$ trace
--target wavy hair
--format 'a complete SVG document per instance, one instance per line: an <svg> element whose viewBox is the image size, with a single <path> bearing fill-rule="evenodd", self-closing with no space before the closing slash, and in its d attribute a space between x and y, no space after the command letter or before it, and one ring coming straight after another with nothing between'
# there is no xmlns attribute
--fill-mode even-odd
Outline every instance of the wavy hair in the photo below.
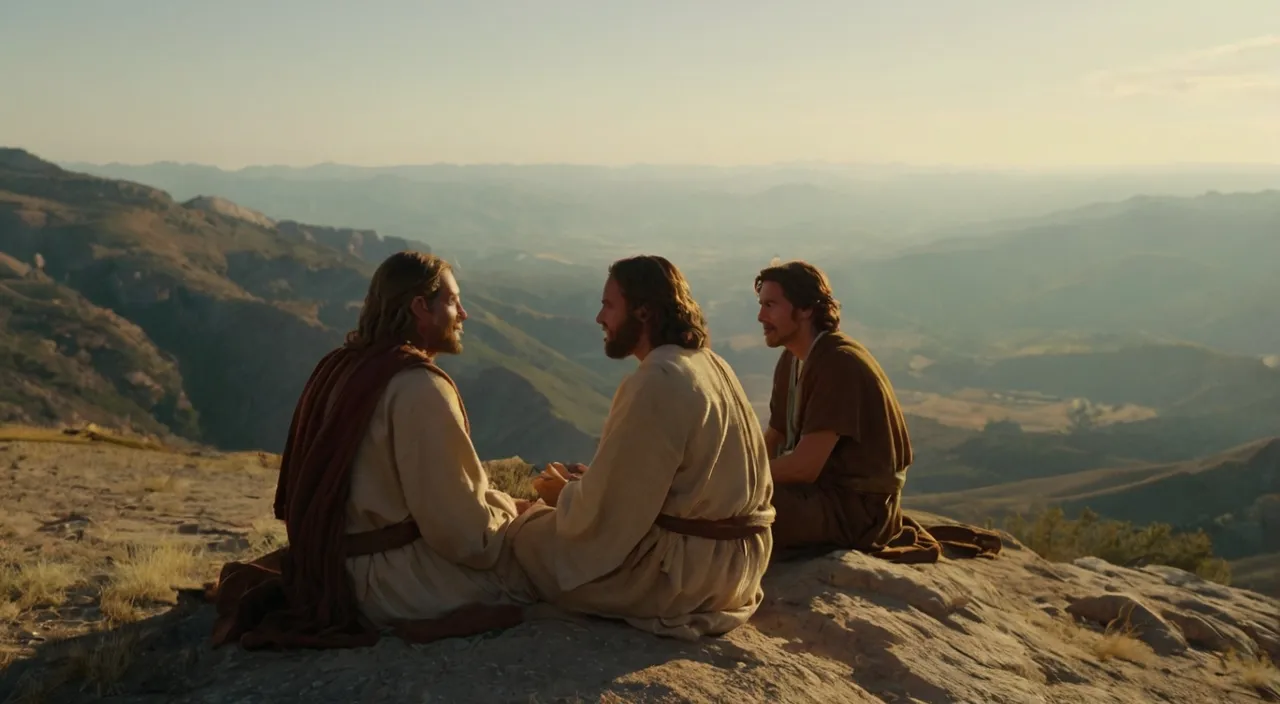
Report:
<svg viewBox="0 0 1280 704"><path fill-rule="evenodd" d="M702 311L693 298L687 281L677 267L665 258L654 255L642 255L615 261L609 268L609 275L618 285L631 312L647 310L649 342L653 348L667 344L674 344L687 349L700 349L710 345L710 338Z"/></svg>
<svg viewBox="0 0 1280 704"><path fill-rule="evenodd" d="M796 310L812 310L811 322L815 331L833 332L839 328L841 305L834 295L826 275L817 267L804 261L796 260L768 267L762 270L755 280L755 290L758 294L765 282L773 282L779 285L785 298Z"/></svg>
<svg viewBox="0 0 1280 704"><path fill-rule="evenodd" d="M373 275L359 318L357 328L346 335L345 343L348 347L361 349L383 344L411 343L418 344L416 322L411 310L411 303L416 296L425 296L428 304L432 305L439 294L444 273L451 270L450 264L436 255L414 251L403 251L392 255L382 262Z"/></svg>

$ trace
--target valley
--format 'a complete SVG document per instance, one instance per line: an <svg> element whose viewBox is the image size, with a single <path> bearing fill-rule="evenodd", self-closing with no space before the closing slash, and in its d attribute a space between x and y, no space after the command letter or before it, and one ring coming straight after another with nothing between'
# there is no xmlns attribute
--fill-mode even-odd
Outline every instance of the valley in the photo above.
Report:
<svg viewBox="0 0 1280 704"><path fill-rule="evenodd" d="M666 254L684 270L709 320L714 348L733 365L763 421L776 354L760 340L752 278L773 257L814 257L828 272L844 309L842 326L868 345L886 368L908 415L916 456L907 485L907 505L974 520L1031 512L1051 505L1139 523L1161 522L1211 535L1215 549L1262 585L1268 578L1258 558L1280 549L1269 542L1271 496L1279 494L1274 439L1280 432L1279 292L1266 263L1280 260L1280 191L1128 197L1043 213L1001 211L1000 220L979 224L920 221L913 230L899 214L876 221L869 201L848 196L848 183L810 171L669 175L628 171L462 170L261 169L232 172L185 165L60 167L20 149L0 150L0 380L0 422L72 427L86 422L223 451L279 450L299 391L314 362L353 326L369 275L384 255L406 247L435 251L454 261L468 311L464 353L441 361L461 387L481 457L589 462L614 389L634 363L605 358L595 315L608 262L639 250Z"/></svg>

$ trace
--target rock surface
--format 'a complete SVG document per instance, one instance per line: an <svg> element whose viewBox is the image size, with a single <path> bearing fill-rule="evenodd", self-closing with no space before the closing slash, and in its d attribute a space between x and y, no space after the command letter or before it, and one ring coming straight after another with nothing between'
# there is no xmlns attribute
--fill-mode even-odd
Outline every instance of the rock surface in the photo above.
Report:
<svg viewBox="0 0 1280 704"><path fill-rule="evenodd" d="M422 646L387 638L369 649L297 653L247 653L236 648L208 649L209 606L191 604L129 629L141 629L146 650L121 683L115 701L142 702L712 702L1015 702L1260 701L1275 696L1280 602L1251 592L1209 583L1187 573L1167 568L1126 569L1088 558L1072 564L1049 563L1009 538L995 560L947 560L935 565L895 565L855 552L837 552L809 561L775 565L766 579L767 599L749 625L724 636L693 644L654 637L620 624L536 609L530 622L501 633ZM96 692L70 690L56 701L90 698ZM21 678L17 671L3 680L6 687ZM1126 626L1137 641L1120 635Z"/></svg>

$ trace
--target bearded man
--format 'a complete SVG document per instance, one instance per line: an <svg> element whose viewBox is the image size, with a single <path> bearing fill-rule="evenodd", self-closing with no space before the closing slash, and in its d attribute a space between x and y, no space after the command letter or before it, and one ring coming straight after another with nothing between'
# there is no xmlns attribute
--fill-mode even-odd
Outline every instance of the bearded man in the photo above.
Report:
<svg viewBox="0 0 1280 704"><path fill-rule="evenodd" d="M508 535L517 560L537 596L568 611L623 620L648 632L687 639L725 633L747 621L764 598L760 583L771 553L772 489L763 434L745 393L730 366L711 350L702 315L680 271L663 257L643 256L616 261L610 268L597 321L605 331L605 354L618 360L633 355L640 364L617 388L595 457L572 482L564 465L552 463L533 482L542 500L515 522Z"/></svg>
<svg viewBox="0 0 1280 704"><path fill-rule="evenodd" d="M866 347L840 330L840 306L824 273L810 263L795 261L763 269L754 281L760 307L758 316L767 346L784 349L775 367L766 437L773 481L777 484L773 501L777 514L773 535L778 556L804 555L812 550L855 549L898 562L930 562L938 560L943 544L966 556L993 555L1000 547L996 534L963 526L934 526L927 529L903 514L900 499L914 454L905 418L886 373Z"/></svg>
<svg viewBox="0 0 1280 704"><path fill-rule="evenodd" d="M231 563L224 568L213 595L219 606L214 646L234 640L246 648L337 647L368 645L377 641L379 628L388 627L407 639L422 641L512 625L520 620L519 597L506 588L497 575L509 522L528 505L492 488L469 437L468 419L454 382L434 362L437 355L461 353L462 324L467 318L456 279L446 261L429 254L402 251L387 258L373 275L356 330L318 363L299 400L282 459L274 510L287 527L289 546L251 564Z"/></svg>

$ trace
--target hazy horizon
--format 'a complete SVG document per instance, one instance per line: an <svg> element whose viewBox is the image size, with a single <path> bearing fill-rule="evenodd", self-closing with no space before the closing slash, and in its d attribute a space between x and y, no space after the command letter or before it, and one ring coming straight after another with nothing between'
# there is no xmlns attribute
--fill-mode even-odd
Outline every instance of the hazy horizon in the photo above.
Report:
<svg viewBox="0 0 1280 704"><path fill-rule="evenodd" d="M1135 0L1122 6L1095 0L1069 4L1002 0L972 6L940 0L927 7L838 0L766 5L722 2L586 3L569 0L472 6L398 0L354 6L327 0L207 4L123 0L113 3L0 3L0 65L9 81L0 113L0 140L55 161L105 164L196 163L234 170L245 166L522 164L708 166L850 164L921 168L1023 170L1150 168L1189 164L1250 166L1280 164L1280 25L1271 0L1241 0L1223 5Z"/></svg>

